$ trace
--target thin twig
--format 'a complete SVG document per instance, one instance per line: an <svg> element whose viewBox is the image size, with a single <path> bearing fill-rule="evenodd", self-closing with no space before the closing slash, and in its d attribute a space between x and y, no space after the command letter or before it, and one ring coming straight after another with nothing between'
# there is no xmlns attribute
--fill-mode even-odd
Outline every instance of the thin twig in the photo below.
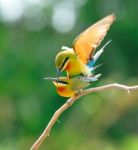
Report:
<svg viewBox="0 0 138 150"><path fill-rule="evenodd" d="M75 95L67 100L65 104L63 105L56 111L51 119L43 132L33 145L31 148L31 150L38 150L43 141L46 140L50 133L51 129L61 114L69 107L78 99L83 96L90 93L102 91L110 89L115 88L126 90L127 90L129 94L132 91L138 90L138 85L134 86L129 86L123 85L116 83L112 83L114 84L111 84L103 86L87 89L83 91L76 95Z"/></svg>

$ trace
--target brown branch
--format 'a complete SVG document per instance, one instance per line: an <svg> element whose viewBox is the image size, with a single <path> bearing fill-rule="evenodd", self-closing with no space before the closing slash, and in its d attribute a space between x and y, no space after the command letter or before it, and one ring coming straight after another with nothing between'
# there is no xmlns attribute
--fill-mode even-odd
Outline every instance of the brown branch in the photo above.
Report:
<svg viewBox="0 0 138 150"><path fill-rule="evenodd" d="M138 90L138 85L134 86L129 86L123 85L116 83L112 83L114 84L111 84L103 86L87 89L68 99L65 104L60 107L54 114L50 121L43 132L37 140L33 145L31 148L31 150L38 150L43 141L49 136L51 129L61 114L69 107L78 99L83 96L90 93L102 91L110 89L115 88L126 90L127 90L129 94L132 91Z"/></svg>

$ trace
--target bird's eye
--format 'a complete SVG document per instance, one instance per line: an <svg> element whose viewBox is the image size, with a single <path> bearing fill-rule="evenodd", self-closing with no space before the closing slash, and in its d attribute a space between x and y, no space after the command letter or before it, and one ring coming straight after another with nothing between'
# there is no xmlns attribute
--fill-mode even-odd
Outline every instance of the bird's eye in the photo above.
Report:
<svg viewBox="0 0 138 150"><path fill-rule="evenodd" d="M58 83L64 84L68 84L68 82L60 80L58 80Z"/></svg>
<svg viewBox="0 0 138 150"><path fill-rule="evenodd" d="M60 68L60 70L64 67L69 58L68 55L64 60Z"/></svg>

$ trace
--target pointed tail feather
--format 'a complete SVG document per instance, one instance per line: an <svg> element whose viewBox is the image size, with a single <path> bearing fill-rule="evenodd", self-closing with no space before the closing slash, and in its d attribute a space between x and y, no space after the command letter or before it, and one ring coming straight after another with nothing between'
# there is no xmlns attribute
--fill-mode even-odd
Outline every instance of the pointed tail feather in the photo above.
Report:
<svg viewBox="0 0 138 150"><path fill-rule="evenodd" d="M102 74L97 74L97 75L89 77L80 77L81 80L84 80L91 83L92 82L99 80L98 79L101 75Z"/></svg>
<svg viewBox="0 0 138 150"><path fill-rule="evenodd" d="M96 53L93 57L93 59L88 63L88 67L91 68L93 68L94 65L98 59L104 51L104 48L112 41L110 40L97 52Z"/></svg>
<svg viewBox="0 0 138 150"><path fill-rule="evenodd" d="M104 51L104 49L111 41L110 39L98 52L94 55L93 59L96 63L97 60Z"/></svg>
<svg viewBox="0 0 138 150"><path fill-rule="evenodd" d="M98 74L96 75L95 75L91 77L89 77L95 81L99 80L97 79L103 74ZM91 81L92 83L92 80Z"/></svg>
<svg viewBox="0 0 138 150"><path fill-rule="evenodd" d="M98 65L94 66L96 67L91 67L90 70L92 72L104 64L100 64Z"/></svg>

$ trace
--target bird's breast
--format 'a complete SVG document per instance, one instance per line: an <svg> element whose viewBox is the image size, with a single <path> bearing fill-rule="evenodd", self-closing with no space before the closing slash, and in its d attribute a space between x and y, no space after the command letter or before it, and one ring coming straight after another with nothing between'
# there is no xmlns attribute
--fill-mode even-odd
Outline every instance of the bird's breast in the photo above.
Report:
<svg viewBox="0 0 138 150"><path fill-rule="evenodd" d="M57 87L57 91L60 96L66 97L70 97L74 95L75 93L76 92L70 89L71 88L60 86L62 87Z"/></svg>
<svg viewBox="0 0 138 150"><path fill-rule="evenodd" d="M87 74L85 75L89 74L90 71L89 70L87 66L88 65L86 65L79 60L78 59L74 60L76 59L73 59L69 61L68 62L65 67L65 70L68 72L69 76L74 76L80 74L85 74L83 75Z"/></svg>

